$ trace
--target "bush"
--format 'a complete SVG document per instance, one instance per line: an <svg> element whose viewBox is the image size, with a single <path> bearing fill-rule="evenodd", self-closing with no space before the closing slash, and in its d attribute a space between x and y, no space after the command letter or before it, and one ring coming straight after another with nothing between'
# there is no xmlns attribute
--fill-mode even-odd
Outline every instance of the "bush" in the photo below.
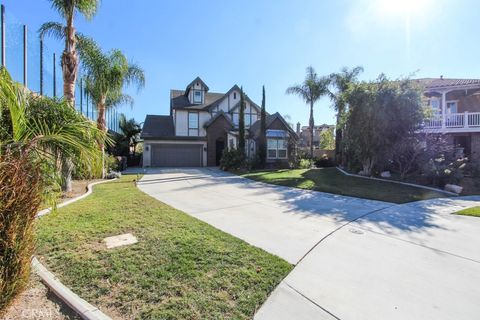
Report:
<svg viewBox="0 0 480 320"><path fill-rule="evenodd" d="M245 167L246 163L245 157L244 153L236 149L228 150L225 149L223 152L222 157L220 161L220 167L221 169L226 171L239 170Z"/></svg>
<svg viewBox="0 0 480 320"><path fill-rule="evenodd" d="M304 158L299 160L297 168L298 167L300 169L309 169L313 167L314 161L311 159Z"/></svg>
<svg viewBox="0 0 480 320"><path fill-rule="evenodd" d="M464 176L464 170L466 166L467 158L455 159L450 161L444 156L437 157L439 158L432 159L422 166L423 177L426 178L428 183L434 185L438 187L443 187L447 184L459 184Z"/></svg>
<svg viewBox="0 0 480 320"><path fill-rule="evenodd" d="M40 207L42 196L41 178L39 166L32 164L27 157L22 157L8 153L0 156L0 293L0 315L9 305L15 296L25 288L29 279L30 263L34 248L34 222L36 214Z"/></svg>
<svg viewBox="0 0 480 320"><path fill-rule="evenodd" d="M314 162L315 166L319 168L322 167L334 167L335 165L334 161L326 155L323 155L323 156L314 160Z"/></svg>

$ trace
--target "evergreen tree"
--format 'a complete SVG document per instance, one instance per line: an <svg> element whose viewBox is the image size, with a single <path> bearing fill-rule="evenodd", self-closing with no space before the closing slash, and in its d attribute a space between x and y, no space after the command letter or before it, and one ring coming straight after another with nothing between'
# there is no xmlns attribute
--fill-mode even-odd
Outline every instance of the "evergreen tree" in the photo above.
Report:
<svg viewBox="0 0 480 320"><path fill-rule="evenodd" d="M266 115L265 94L265 86L263 86L262 89L262 97L260 121L260 127L259 152L259 156L262 164L263 166L266 162Z"/></svg>
<svg viewBox="0 0 480 320"><path fill-rule="evenodd" d="M245 103L245 99L243 89L241 86L240 99L239 122L239 135L238 148L240 152L245 153L245 122L244 115Z"/></svg>

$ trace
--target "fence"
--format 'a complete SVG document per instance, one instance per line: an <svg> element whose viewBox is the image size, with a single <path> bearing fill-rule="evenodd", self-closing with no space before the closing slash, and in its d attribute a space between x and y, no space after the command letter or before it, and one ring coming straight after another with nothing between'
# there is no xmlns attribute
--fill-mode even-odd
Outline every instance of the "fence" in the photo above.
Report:
<svg viewBox="0 0 480 320"><path fill-rule="evenodd" d="M61 97L63 90L63 84L61 64L61 54L58 54L46 46L36 31L30 30L27 25L20 23L18 19L10 12L7 13L4 5L2 3L0 16L1 30L1 65L6 67L13 79L22 84L30 90L44 96L53 97ZM91 120L96 120L97 116L97 111L91 99L86 92L80 75L76 84L75 97L75 108L81 113ZM107 128L116 132L119 128L119 115L117 110L108 110L106 116Z"/></svg>

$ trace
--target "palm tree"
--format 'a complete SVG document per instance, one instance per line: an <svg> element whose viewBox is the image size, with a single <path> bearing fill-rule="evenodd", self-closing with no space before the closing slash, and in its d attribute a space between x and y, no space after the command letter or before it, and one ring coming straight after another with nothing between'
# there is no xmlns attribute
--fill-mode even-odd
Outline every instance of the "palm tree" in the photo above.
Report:
<svg viewBox="0 0 480 320"><path fill-rule="evenodd" d="M140 124L136 122L134 118L127 120L124 114L120 115L119 123L119 127L124 136L126 141L128 142L129 150L130 150L130 147L133 147L133 154L135 154L136 150L136 146L138 142L139 136L141 132L141 128ZM130 155L130 151L129 152Z"/></svg>
<svg viewBox="0 0 480 320"><path fill-rule="evenodd" d="M308 66L306 70L306 76L304 81L302 84L296 85L289 87L286 91L287 94L293 94L298 96L304 100L304 102L310 105L310 116L309 120L310 140L310 155L313 159L313 145L314 123L314 117L313 113L314 105L320 98L328 93L328 86L330 79L326 77L319 77L312 66Z"/></svg>
<svg viewBox="0 0 480 320"><path fill-rule="evenodd" d="M351 85L358 81L358 75L363 71L363 67L358 66L349 70L347 67L342 68L340 72L336 73L332 73L329 77L335 92L329 91L330 98L333 102L335 110L337 113L336 121L335 144L335 155L337 163L341 165L343 156L342 151L342 139L343 135L342 126L342 120L345 113L347 105L346 100L346 94Z"/></svg>
<svg viewBox="0 0 480 320"><path fill-rule="evenodd" d="M97 125L100 130L106 132L106 123L105 114L107 108L112 108L121 104L128 103L133 104L133 98L123 93L125 87L132 84L136 84L138 89L143 88L145 84L145 78L144 71L138 66L129 62L123 53L119 50L115 49L107 53L102 52L100 48L92 41L88 41L82 50L82 65L85 75L85 88L87 93L95 104L98 112Z"/></svg>
<svg viewBox="0 0 480 320"><path fill-rule="evenodd" d="M65 41L65 45L61 61L63 77L63 91L64 97L72 107L75 105L75 86L78 73L79 59L77 52L78 37L74 25L74 19L77 12L81 14L88 19L91 19L97 11L100 1L98 0L50 0L53 8L57 10L66 23L65 25L55 22L47 22L42 25L39 30L40 37L42 38L46 35L50 35Z"/></svg>
<svg viewBox="0 0 480 320"><path fill-rule="evenodd" d="M104 143L105 134L96 128L96 126L74 110L65 100L59 101L44 97L31 95L18 84L13 81L5 68L0 68L0 227L0 240L1 246L0 263L2 270L0 274L0 313L24 289L29 277L31 259L34 249L34 220L41 204L55 199L58 190L59 164L64 159L72 159L83 163L100 164L101 154L98 149L98 143Z"/></svg>

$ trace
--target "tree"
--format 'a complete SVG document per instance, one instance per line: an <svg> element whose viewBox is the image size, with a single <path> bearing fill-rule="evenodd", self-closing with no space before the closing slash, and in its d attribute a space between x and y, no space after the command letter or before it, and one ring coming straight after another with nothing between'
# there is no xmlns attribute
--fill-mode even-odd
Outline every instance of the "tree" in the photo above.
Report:
<svg viewBox="0 0 480 320"><path fill-rule="evenodd" d="M245 154L245 121L244 116L245 102L245 98L243 90L243 87L241 87L240 94L240 104L239 109L240 107L239 114L239 133L238 148L242 154Z"/></svg>
<svg viewBox="0 0 480 320"><path fill-rule="evenodd" d="M130 154L130 148L134 149L133 150L133 154L135 154L136 150L136 146L140 137L141 129L142 131L141 126L140 124L136 122L134 118L127 120L124 114L120 115L119 123L119 127L121 131L124 136L124 138L127 142L129 147L129 156Z"/></svg>
<svg viewBox="0 0 480 320"><path fill-rule="evenodd" d="M122 92L127 85L135 84L139 90L145 86L145 78L144 71L138 66L129 62L125 56L121 51L116 49L112 50L108 53L104 53L93 41L89 41L87 45L84 46L82 54L82 65L85 75L85 88L87 93L95 104L98 112L97 125L100 130L106 132L106 121L105 116L107 108L111 108L124 103L133 103L133 99Z"/></svg>
<svg viewBox="0 0 480 320"><path fill-rule="evenodd" d="M424 111L422 107L422 90L412 81L405 79L391 81L381 74L376 81L353 84L347 92L347 102L349 106L348 118L345 127L345 145L349 154L353 155L353 159L348 159L350 168L355 167L357 162L362 166L364 175L371 175L374 167L383 168L386 162L391 156L399 142L408 136L412 136L419 130L424 117Z"/></svg>
<svg viewBox="0 0 480 320"><path fill-rule="evenodd" d="M359 66L349 70L347 67L342 68L340 72L336 73L332 73L329 77L334 90L329 92L330 99L333 101L334 108L337 113L336 118L335 145L335 156L337 164L342 164L342 131L345 113L347 108L346 93L353 84L357 82L358 75L363 72L363 68Z"/></svg>
<svg viewBox="0 0 480 320"><path fill-rule="evenodd" d="M309 66L306 70L306 78L302 84L289 87L286 91L287 94L293 94L298 96L303 99L305 103L309 104L310 108L309 126L310 142L310 156L313 158L314 115L313 114L314 105L320 98L328 93L328 89L329 79L325 77L319 77L316 73L313 67Z"/></svg>
<svg viewBox="0 0 480 320"><path fill-rule="evenodd" d="M262 86L262 100L261 104L260 123L260 127L259 148L259 155L262 166L264 166L266 162L267 144L266 146L267 141L266 134L266 107L265 86Z"/></svg>
<svg viewBox="0 0 480 320"><path fill-rule="evenodd" d="M323 130L320 135L320 139L319 144L320 149L329 150L334 150L335 148L335 144L334 129L332 128L328 128L327 130Z"/></svg>
<svg viewBox="0 0 480 320"><path fill-rule="evenodd" d="M59 160L67 158L86 163L97 163L101 156L97 145L105 140L105 135L83 116L77 112L64 100L54 100L44 97L31 95L11 79L6 69L0 68L0 244L0 293L0 314L25 287L28 281L31 259L34 249L34 219L41 205L51 203L55 200L59 189Z"/></svg>
<svg viewBox="0 0 480 320"><path fill-rule="evenodd" d="M78 37L74 25L74 19L77 12L81 14L87 19L91 19L97 11L100 1L98 0L50 0L54 9L56 9L65 21L65 25L55 22L47 22L42 25L39 30L40 37L47 35L51 35L57 38L65 41L65 45L61 60L63 79L63 91L64 97L72 107L75 105L75 86L78 73L79 59L77 52Z"/></svg>

